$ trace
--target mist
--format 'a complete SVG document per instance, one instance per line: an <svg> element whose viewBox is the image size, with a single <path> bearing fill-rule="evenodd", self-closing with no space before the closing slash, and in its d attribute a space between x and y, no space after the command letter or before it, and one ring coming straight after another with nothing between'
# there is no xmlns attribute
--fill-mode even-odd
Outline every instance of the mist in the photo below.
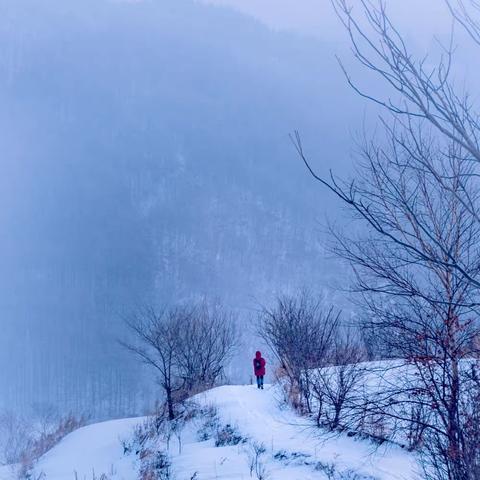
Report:
<svg viewBox="0 0 480 480"><path fill-rule="evenodd" d="M343 268L326 250L325 215L340 220L341 206L311 179L290 142L289 134L298 129L318 170L352 174L351 153L358 124L374 128L376 114L347 85L334 55L348 55L347 45L334 36L304 34L299 28L279 29L235 10L186 0L167 0L160 2L116 2L96 0L77 2L21 0L1 2L0 43L1 210L0 335L0 408L30 411L49 404L66 411L85 412L97 419L144 412L158 395L142 368L117 343L125 335L124 318L141 304L167 305L206 298L223 303L238 314L241 324L249 328L259 307L281 293L307 288L348 309L335 287ZM248 381L240 358L228 369L233 380ZM328 20L331 32L339 27Z"/></svg>
<svg viewBox="0 0 480 480"><path fill-rule="evenodd" d="M255 0L198 0L205 3L228 7L252 16L274 30L295 31L301 34L314 36L325 40L347 44L345 33L340 26L333 7L331 1L304 0L300 2L293 0L265 0L260 2ZM394 0L387 0L386 4L390 13L403 34L422 43L430 43L434 35L448 34L452 27L452 19L445 1L439 0L425 0L418 2L411 0L398 1ZM354 3L354 7L360 9L360 2Z"/></svg>
<svg viewBox="0 0 480 480"><path fill-rule="evenodd" d="M218 299L241 314L243 323L256 314L254 309L280 292L308 286L319 292L328 289L334 270L329 264L322 238L321 211L330 200L318 192L298 159L287 135L297 128L307 137L311 154L348 170L349 125L341 111L355 104L355 97L344 84L331 52L319 41L306 40L291 33L275 33L252 19L233 12L186 1L146 2L39 2L29 1L2 3L0 71L2 177L0 181L2 212L0 304L2 330L0 356L0 402L3 408L28 409L47 404L104 418L143 411L156 395L142 380L142 369L118 345L125 315L142 304L168 304L203 298ZM349 115L362 115L360 103Z"/></svg>

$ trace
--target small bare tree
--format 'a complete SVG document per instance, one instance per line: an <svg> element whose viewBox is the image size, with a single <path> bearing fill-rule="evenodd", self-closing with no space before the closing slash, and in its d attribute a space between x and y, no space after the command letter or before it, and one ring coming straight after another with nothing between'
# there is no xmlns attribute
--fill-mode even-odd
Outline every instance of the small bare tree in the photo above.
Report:
<svg viewBox="0 0 480 480"><path fill-rule="evenodd" d="M220 307L210 307L205 303L198 305L179 306L164 310L159 313L152 307L144 308L127 320L127 324L134 336L135 342L120 342L129 350L140 358L142 362L154 368L157 374L159 383L165 396L165 403L169 420L175 419L175 405L199 389L211 387L220 378L236 344L236 330L233 318L224 313Z"/></svg>
<svg viewBox="0 0 480 480"><path fill-rule="evenodd" d="M184 321L184 317L190 315L184 308L165 309L158 314L153 307L144 307L127 320L127 324L134 336L134 342L120 342L123 346L140 358L142 362L156 370L158 382L165 396L168 417L171 421L175 418L174 403L174 394L183 387L175 357L178 350L178 326Z"/></svg>
<svg viewBox="0 0 480 480"><path fill-rule="evenodd" d="M366 366L362 362L365 358L365 352L357 336L353 332L353 327L339 332L333 340L333 346L328 360L329 366L318 369L312 373L311 387L317 408L317 426L327 426L332 430L348 428L356 423L358 407L362 405L363 399L360 387L366 371Z"/></svg>
<svg viewBox="0 0 480 480"><path fill-rule="evenodd" d="M312 413L311 398L311 378L312 370L326 365L329 359L330 352L334 343L334 339L338 332L340 313L331 308L326 308L320 300L314 298L306 291L297 296L283 296L278 298L276 304L273 308L265 308L261 311L259 326L259 333L265 340L279 361L281 368L288 378L291 398L299 397L296 407L306 409L308 413Z"/></svg>

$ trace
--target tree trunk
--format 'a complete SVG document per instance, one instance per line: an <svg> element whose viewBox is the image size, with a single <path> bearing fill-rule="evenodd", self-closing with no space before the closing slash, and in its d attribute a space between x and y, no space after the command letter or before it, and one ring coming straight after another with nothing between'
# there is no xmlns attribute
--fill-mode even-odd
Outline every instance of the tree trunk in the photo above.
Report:
<svg viewBox="0 0 480 480"><path fill-rule="evenodd" d="M459 369L458 360L454 359L451 366L452 370L452 384L450 393L448 417L447 435L448 437L448 449L451 466L451 480L465 480L461 463L461 452L459 424L458 418L459 388Z"/></svg>
<svg viewBox="0 0 480 480"><path fill-rule="evenodd" d="M173 405L173 401L171 388L167 388L166 391L166 397L168 412L168 416L169 420L174 420L175 418L174 410Z"/></svg>

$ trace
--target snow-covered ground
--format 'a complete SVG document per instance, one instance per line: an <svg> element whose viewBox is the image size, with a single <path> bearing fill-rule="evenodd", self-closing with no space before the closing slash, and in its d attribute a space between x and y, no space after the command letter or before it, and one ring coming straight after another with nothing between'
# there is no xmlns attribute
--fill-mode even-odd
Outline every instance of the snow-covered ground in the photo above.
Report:
<svg viewBox="0 0 480 480"><path fill-rule="evenodd" d="M369 442L341 436L330 436L311 426L306 419L298 416L289 408L281 404L279 388L267 385L262 392L251 386L223 386L197 396L197 402L204 405L215 405L222 424L233 424L244 437L248 437L249 442L233 446L215 447L213 439L199 442L196 424L187 425L181 435L181 446L175 438L170 442L169 449L175 480L187 480L193 478L197 480L238 480L250 478L248 451L253 443L264 444L266 451L262 456L269 480L303 480L328 478L325 470L333 466L338 475L330 478L340 478L342 473L349 479L414 480L417 466L414 456L396 446L382 447L374 446ZM118 420L95 424L80 429L69 435L39 461L36 467L35 477L43 472L45 480L98 480L104 473L110 480L136 480L138 476L138 462L134 455L124 455L121 441L129 438L135 425L144 420L139 418ZM0 480L10 480L11 472L7 467L0 471Z"/></svg>

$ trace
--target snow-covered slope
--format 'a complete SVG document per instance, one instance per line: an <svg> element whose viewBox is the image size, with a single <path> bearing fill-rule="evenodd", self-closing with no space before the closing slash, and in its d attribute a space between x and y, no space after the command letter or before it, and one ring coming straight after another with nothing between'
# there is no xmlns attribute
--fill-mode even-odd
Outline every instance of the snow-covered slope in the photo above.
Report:
<svg viewBox="0 0 480 480"><path fill-rule="evenodd" d="M287 406L281 408L280 393L276 387L268 387L264 391L242 386L225 386L207 392L203 400L217 405L221 416L225 422L236 424L242 433L266 445L272 456L279 452L298 453L297 458L313 465L318 463L334 465L339 472L352 470L357 473L383 479L410 479L414 477L416 462L412 455L397 447L377 447L366 441L359 441L344 435L323 434L306 419L298 416ZM316 473L306 472L303 475L288 467L282 476L284 468L281 461L271 466L276 479L292 479L323 478Z"/></svg>
<svg viewBox="0 0 480 480"><path fill-rule="evenodd" d="M42 458L36 468L38 473L43 472L48 480L75 480L75 476L80 480L93 480L94 477L98 478L105 473L109 478L128 479L135 479L134 464L131 458L123 455L121 440L130 437L133 427L142 419L134 418L117 420L94 424L79 429L66 437L53 449Z"/></svg>
<svg viewBox="0 0 480 480"><path fill-rule="evenodd" d="M327 469L335 470L334 479L358 479L406 480L414 478L416 463L413 456L397 447L374 447L371 443L342 436L334 436L323 434L280 402L280 392L277 387L267 386L262 392L251 386L222 386L195 397L197 402L204 405L215 405L221 422L235 426L243 437L248 438L248 442L233 446L215 447L213 439L199 441L195 423L186 426L181 435L181 442L171 440L169 450L175 479L219 479L239 480L250 478L248 451L253 443L264 445L266 450L262 457L269 479L279 480L304 480L329 478L326 473ZM134 426L144 420L139 418L118 420L95 424L80 429L69 435L39 461L36 467L36 476L42 472L47 480L88 480L99 479L104 473L110 480L136 480L138 476L138 464L135 456L125 455L121 441L131 436ZM0 479L4 480L7 476L0 471Z"/></svg>

